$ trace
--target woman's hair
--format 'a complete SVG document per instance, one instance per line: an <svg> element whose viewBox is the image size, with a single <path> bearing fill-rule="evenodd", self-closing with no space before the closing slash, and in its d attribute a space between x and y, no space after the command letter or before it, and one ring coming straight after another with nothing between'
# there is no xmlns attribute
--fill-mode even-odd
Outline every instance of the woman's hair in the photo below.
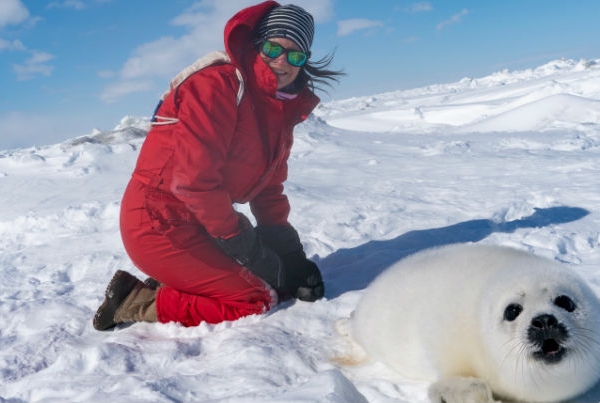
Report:
<svg viewBox="0 0 600 403"><path fill-rule="evenodd" d="M312 91L319 90L327 93L327 90L323 88L322 83L331 88L333 82L339 82L339 77L346 74L341 70L332 70L328 68L333 60L334 53L330 53L324 57L313 62L309 60L301 69L294 85L298 88L302 88L306 86Z"/></svg>

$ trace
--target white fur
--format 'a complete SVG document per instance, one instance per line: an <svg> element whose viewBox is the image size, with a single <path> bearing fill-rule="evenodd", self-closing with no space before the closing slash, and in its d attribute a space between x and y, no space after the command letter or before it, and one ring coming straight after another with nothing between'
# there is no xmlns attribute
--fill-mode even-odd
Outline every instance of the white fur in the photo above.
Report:
<svg viewBox="0 0 600 403"><path fill-rule="evenodd" d="M600 303L592 291L579 276L559 263L509 248L471 244L462 244L428 250L403 259L381 274L366 290L349 322L348 332L353 340L363 347L370 358L383 362L407 377L434 382L429 395L434 401L459 402L476 401L492 391L499 398L531 402L553 402L576 396L593 386L600 379ZM535 348L526 336L533 319L542 314L553 315L566 329L569 335L563 346L567 351L560 362L549 363L532 358ZM523 309L516 319L508 322L503 314L509 304L519 304ZM557 305L556 298L565 295L575 302L577 308L571 313Z"/></svg>

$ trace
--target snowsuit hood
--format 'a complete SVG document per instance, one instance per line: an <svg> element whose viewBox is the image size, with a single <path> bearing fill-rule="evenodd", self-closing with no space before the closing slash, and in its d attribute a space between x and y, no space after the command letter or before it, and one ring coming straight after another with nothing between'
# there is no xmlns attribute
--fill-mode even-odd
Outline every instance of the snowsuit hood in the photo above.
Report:
<svg viewBox="0 0 600 403"><path fill-rule="evenodd" d="M242 66L243 55L253 50L255 46L254 43L257 33L257 27L259 22L268 11L275 7L279 6L279 3L272 1L265 1L265 2L243 9L237 13L226 23L224 31L224 42L226 51L230 55L233 65Z"/></svg>
<svg viewBox="0 0 600 403"><path fill-rule="evenodd" d="M273 97L277 89L277 79L275 75L267 65L261 59L255 43L258 35L258 25L264 16L273 8L280 6L278 2L269 0L244 9L235 14L226 24L224 31L224 42L226 51L230 57L233 64L243 72L252 72L252 74L246 74L244 79L253 81L256 88L260 89ZM319 100L308 88L304 88L302 91L310 100L314 105L318 104Z"/></svg>

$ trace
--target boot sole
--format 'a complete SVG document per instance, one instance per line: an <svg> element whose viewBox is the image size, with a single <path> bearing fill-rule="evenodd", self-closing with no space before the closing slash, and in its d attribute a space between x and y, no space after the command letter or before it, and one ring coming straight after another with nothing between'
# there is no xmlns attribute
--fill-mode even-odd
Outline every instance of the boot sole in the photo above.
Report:
<svg viewBox="0 0 600 403"><path fill-rule="evenodd" d="M114 319L115 313L121 304L139 281L136 277L125 271L118 270L109 283L105 291L105 299L94 316L93 323L94 328L101 331L113 328L117 324Z"/></svg>

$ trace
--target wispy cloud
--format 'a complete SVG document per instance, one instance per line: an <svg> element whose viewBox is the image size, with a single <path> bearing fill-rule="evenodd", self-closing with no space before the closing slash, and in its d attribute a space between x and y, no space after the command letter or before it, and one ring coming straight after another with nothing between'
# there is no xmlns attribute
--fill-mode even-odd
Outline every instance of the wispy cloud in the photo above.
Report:
<svg viewBox="0 0 600 403"><path fill-rule="evenodd" d="M450 25L456 24L461 22L465 16L469 13L467 9L463 9L462 11L454 15L448 19L443 21L439 23L436 27L437 30L441 30L445 28Z"/></svg>
<svg viewBox="0 0 600 403"><path fill-rule="evenodd" d="M255 3L251 0L245 0L241 3L218 0L207 0L195 4L171 21L172 25L183 27L188 32L180 37L166 36L138 46L124 63L116 74L117 80L108 84L100 95L101 99L106 102L113 102L132 93L151 90L159 79L162 86L166 88L169 79L173 77L176 73L202 55L211 51L223 48L223 29L227 20L240 9ZM160 88L154 88L156 92L160 92ZM107 72L103 71L102 75L107 76Z"/></svg>
<svg viewBox="0 0 600 403"><path fill-rule="evenodd" d="M15 25L19 24L23 22L29 17L29 13L28 9L24 6L20 0L2 0L0 3L0 28L9 25Z"/></svg>
<svg viewBox="0 0 600 403"><path fill-rule="evenodd" d="M46 63L55 57L47 52L31 51L32 55L30 58L26 59L23 64L17 64L13 65L13 70L17 75L17 79L20 81L30 80L40 75L45 76L50 76L54 67Z"/></svg>
<svg viewBox="0 0 600 403"><path fill-rule="evenodd" d="M18 40L7 41L0 38L0 51L7 50L8 50L12 51L17 50L21 51L25 49L24 45Z"/></svg>
<svg viewBox="0 0 600 403"><path fill-rule="evenodd" d="M409 8L409 12L413 13L424 12L428 12L433 10L433 6L428 2L417 2L412 4Z"/></svg>
<svg viewBox="0 0 600 403"><path fill-rule="evenodd" d="M62 1L56 1L50 2L47 6L48 9L57 8L68 8L72 9L81 10L85 8L85 4L82 1L78 0L64 0Z"/></svg>
<svg viewBox="0 0 600 403"><path fill-rule="evenodd" d="M16 73L18 81L23 81L28 80L40 75L45 76L50 76L54 67L46 63L55 57L47 52L28 49L19 39L9 40L11 41L0 38L0 52L5 51L16 51L31 55L22 64L13 64L12 69ZM0 29L8 25L33 24L39 19L30 16L30 13L20 0L0 0Z"/></svg>
<svg viewBox="0 0 600 403"><path fill-rule="evenodd" d="M117 76L117 73L113 71L109 70L101 70L97 72L97 76L100 78L107 79L111 79Z"/></svg>
<svg viewBox="0 0 600 403"><path fill-rule="evenodd" d="M104 89L101 95L101 100L107 103L111 103L129 95L136 93L150 90L154 87L154 83L150 80L141 80L137 81L131 80L121 81L117 83L110 85Z"/></svg>
<svg viewBox="0 0 600 403"><path fill-rule="evenodd" d="M338 22L338 27L337 36L346 36L351 34L357 31L385 25L381 21L356 18L358 19L353 19L343 20Z"/></svg>

